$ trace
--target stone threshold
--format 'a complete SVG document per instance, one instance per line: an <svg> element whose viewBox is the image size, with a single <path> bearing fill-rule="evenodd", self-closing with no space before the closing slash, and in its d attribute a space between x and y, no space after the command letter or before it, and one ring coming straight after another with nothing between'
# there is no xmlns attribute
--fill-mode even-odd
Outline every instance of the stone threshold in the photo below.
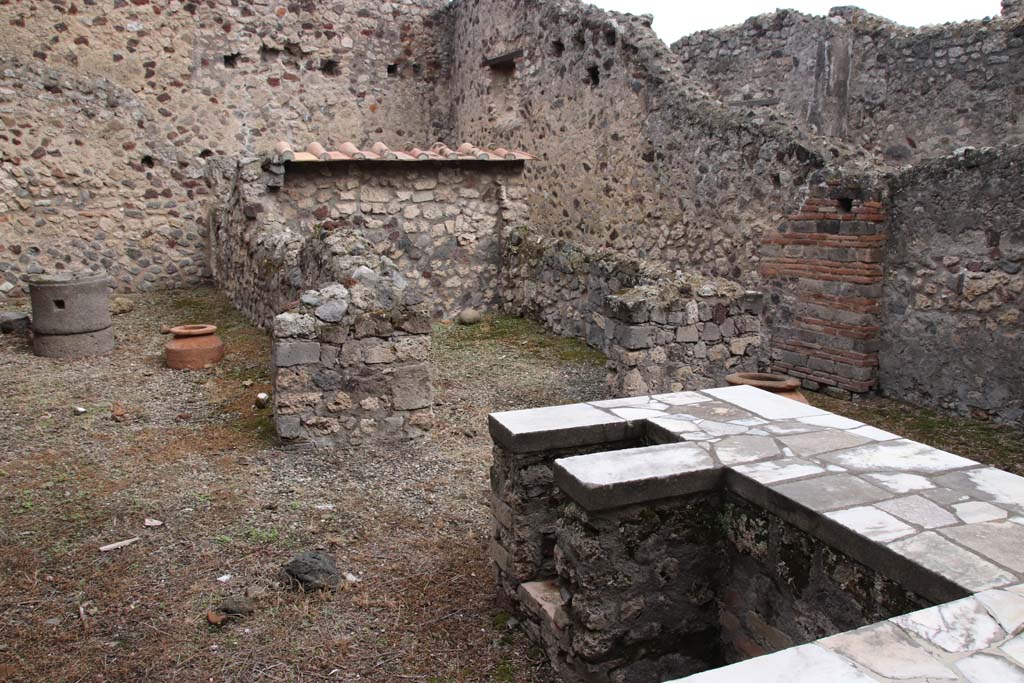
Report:
<svg viewBox="0 0 1024 683"><path fill-rule="evenodd" d="M821 640L681 679L691 683L762 680L779 682L945 680L979 683L1024 683L1024 499L1024 478L909 440L856 421L749 387L733 387L492 414L490 431L498 446L517 453L598 446L643 439L656 445L561 458L553 464L555 483L568 497L589 511L607 510L723 488L768 511L928 599L942 604ZM554 582L534 581L519 586L521 604L543 621L556 624L566 611Z"/></svg>

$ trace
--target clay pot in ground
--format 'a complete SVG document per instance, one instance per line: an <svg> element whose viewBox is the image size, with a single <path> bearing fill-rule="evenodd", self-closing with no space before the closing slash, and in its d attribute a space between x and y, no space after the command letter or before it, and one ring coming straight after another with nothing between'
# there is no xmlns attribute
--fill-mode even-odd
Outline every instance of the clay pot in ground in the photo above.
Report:
<svg viewBox="0 0 1024 683"><path fill-rule="evenodd" d="M801 384L799 380L785 375L769 373L741 372L728 375L725 379L731 385L744 385L751 386L783 396L804 403L809 403L799 390Z"/></svg>
<svg viewBox="0 0 1024 683"><path fill-rule="evenodd" d="M197 370L214 365L222 359L225 353L223 341L215 334L217 327L212 325L183 325L169 329L175 338L165 343L165 358L167 366L174 369L184 369Z"/></svg>

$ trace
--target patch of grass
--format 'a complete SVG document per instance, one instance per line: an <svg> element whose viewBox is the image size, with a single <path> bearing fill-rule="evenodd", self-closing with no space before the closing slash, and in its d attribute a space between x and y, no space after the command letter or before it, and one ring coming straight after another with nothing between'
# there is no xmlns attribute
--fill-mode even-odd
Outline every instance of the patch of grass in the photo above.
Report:
<svg viewBox="0 0 1024 683"><path fill-rule="evenodd" d="M280 537L280 533L278 529L274 528L267 529L263 529L256 527L248 527L244 533L244 537L249 541L253 543L264 544L274 543L278 541Z"/></svg>
<svg viewBox="0 0 1024 683"><path fill-rule="evenodd" d="M499 316L486 318L477 325L442 324L435 326L434 337L442 344L457 350L472 348L484 342L513 349L553 360L583 364L604 365L606 357L577 339L556 336L545 330L541 324L527 319Z"/></svg>
<svg viewBox="0 0 1024 683"><path fill-rule="evenodd" d="M1019 474L1024 474L1024 433L1017 428L945 413L888 399L872 397L846 401L811 392L804 392L809 401L815 406L897 434L901 436L999 468Z"/></svg>

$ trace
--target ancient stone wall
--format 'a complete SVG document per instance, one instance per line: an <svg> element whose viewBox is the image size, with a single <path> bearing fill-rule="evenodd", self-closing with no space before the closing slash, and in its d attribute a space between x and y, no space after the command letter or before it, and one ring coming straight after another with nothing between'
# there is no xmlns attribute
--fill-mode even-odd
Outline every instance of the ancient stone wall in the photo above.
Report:
<svg viewBox="0 0 1024 683"><path fill-rule="evenodd" d="M348 286L333 282L303 293L299 307L276 316L274 323L273 366L275 428L285 443L306 443L318 446L355 446L372 441L377 443L418 437L431 426L433 397L428 363L431 322L425 306L406 302L407 281L370 252L362 237L349 237L350 254L338 267Z"/></svg>
<svg viewBox="0 0 1024 683"><path fill-rule="evenodd" d="M264 324L307 289L342 280L337 263L350 255L350 235L361 235L370 254L386 257L388 265L408 281L404 297L409 304L425 304L434 316L452 316L464 307L495 308L503 298L498 279L502 261L502 232L507 221L519 219L523 212L522 162L491 161L397 162L312 162L280 164L252 159L233 167L217 168L211 179L220 205L211 230L211 260L216 278L238 307L256 321Z"/></svg>
<svg viewBox="0 0 1024 683"><path fill-rule="evenodd" d="M793 209L794 197L811 171L822 166L826 147L792 128L723 106L707 97L686 75L678 60L654 34L647 18L608 13L570 0L465 0L454 3L452 114L456 137L529 150L543 158L527 170L531 225L553 237L564 238L589 247L609 247L622 255L748 283L756 282L757 238Z"/></svg>
<svg viewBox="0 0 1024 683"><path fill-rule="evenodd" d="M802 207L763 239L761 269L769 301L765 317L771 332L772 368L801 379L807 388L842 394L867 392L878 387L878 361L885 236L884 183L876 176L831 171L815 174Z"/></svg>
<svg viewBox="0 0 1024 683"><path fill-rule="evenodd" d="M442 0L314 2L160 2L116 0L112 2L8 2L0 4L5 49L0 60L0 185L4 195L0 203L0 296L21 294L28 273L76 268L106 268L121 291L192 284L207 273L204 256L207 200L202 169L211 157L267 151L279 139L364 142L377 137L399 146L447 137L448 27Z"/></svg>
<svg viewBox="0 0 1024 683"><path fill-rule="evenodd" d="M1019 422L1024 418L1024 254L1024 146L1000 150L964 150L952 156L919 165L893 179L888 244L886 248L883 323L881 331L881 386L884 394L916 403Z"/></svg>
<svg viewBox="0 0 1024 683"><path fill-rule="evenodd" d="M949 153L963 144L990 145L1024 142L1024 28L1015 1L1004 5L1004 17L911 30L852 7L834 8L827 18L786 10L751 18L739 26L700 32L681 39L672 46L689 74L730 107L762 116L784 112L799 124L851 144L895 165Z"/></svg>
<svg viewBox="0 0 1024 683"><path fill-rule="evenodd" d="M720 386L729 372L764 370L767 362L767 344L763 342L760 316L765 306L760 292L745 290L733 281L690 274L671 274L643 262L620 256L606 249L588 249L560 240L547 239L529 230L516 230L508 236L502 275L506 312L537 319L557 333L581 338L608 357L608 388L611 396L633 396L653 392Z"/></svg>

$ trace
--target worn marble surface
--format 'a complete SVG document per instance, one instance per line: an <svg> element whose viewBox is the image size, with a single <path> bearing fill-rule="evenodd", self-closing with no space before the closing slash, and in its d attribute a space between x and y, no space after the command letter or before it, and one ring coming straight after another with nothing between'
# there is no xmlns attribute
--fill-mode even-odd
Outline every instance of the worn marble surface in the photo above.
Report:
<svg viewBox="0 0 1024 683"><path fill-rule="evenodd" d="M824 681L966 681L970 683L1007 683L1024 679L1024 479L816 408L747 386L716 389L491 415L491 433L499 444L512 450L534 450L606 443L611 447L624 435L643 435L663 445L565 458L555 462L555 480L566 494L588 509L605 509L725 486L765 507L858 560L883 571L896 566L903 586L943 604L844 634L683 679L688 683L728 683L753 680L798 683Z"/></svg>

